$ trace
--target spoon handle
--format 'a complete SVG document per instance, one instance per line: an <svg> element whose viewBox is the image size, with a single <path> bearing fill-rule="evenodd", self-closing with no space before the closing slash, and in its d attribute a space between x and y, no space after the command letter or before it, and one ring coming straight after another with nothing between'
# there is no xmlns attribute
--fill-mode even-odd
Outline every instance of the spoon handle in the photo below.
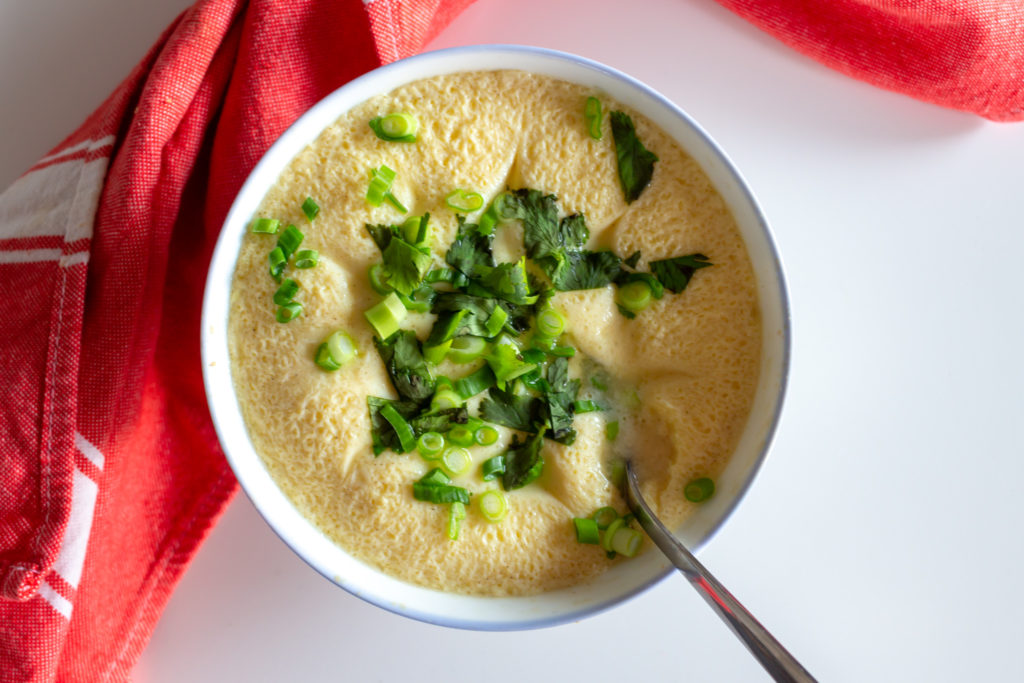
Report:
<svg viewBox="0 0 1024 683"><path fill-rule="evenodd" d="M690 582L712 608L746 646L775 681L806 683L814 683L815 679L694 556L655 516L640 495L635 473L631 464L627 466L627 492L630 507L646 533L669 559Z"/></svg>

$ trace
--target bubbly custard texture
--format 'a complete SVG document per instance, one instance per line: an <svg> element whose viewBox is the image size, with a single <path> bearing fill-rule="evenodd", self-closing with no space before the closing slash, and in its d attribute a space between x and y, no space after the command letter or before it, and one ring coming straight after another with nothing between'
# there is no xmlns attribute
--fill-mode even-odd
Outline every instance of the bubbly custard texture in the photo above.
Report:
<svg viewBox="0 0 1024 683"><path fill-rule="evenodd" d="M645 495L670 524L681 523L694 507L683 497L683 485L697 476L718 476L736 445L749 413L759 373L761 326L752 268L732 215L699 166L660 129L634 111L584 87L533 74L509 71L455 74L418 81L361 104L343 116L291 162L256 213L300 226L306 236L302 246L320 251L320 265L309 270L288 269L286 276L299 281L303 315L287 325L276 322L267 257L275 238L248 233L240 252L231 295L230 346L234 383L253 443L274 479L302 513L346 551L400 579L441 590L480 595L529 595L586 581L613 565L599 546L577 544L571 520L608 504L625 513L625 504L605 476L606 463L618 454L632 454L640 470ZM568 320L566 341L579 349L569 373L584 380L580 397L615 403L614 411L576 416L577 440L569 447L546 441L544 474L537 482L508 493L509 515L497 525L487 522L471 504L456 542L445 535L448 506L415 501L411 485L432 467L415 453L373 456L366 396L396 397L362 312L382 298L370 288L366 270L382 256L364 228L366 223L400 223L403 217L386 203L376 208L366 204L367 170L385 164L399 173L391 191L416 215L429 211L435 264L440 268L458 225L443 199L454 188L474 189L488 201L503 189L528 187L557 195L562 214L584 213L591 236L588 248L610 248L623 258L641 249L640 271L649 261L700 252L715 264L698 272L682 295L669 293L629 321L616 310L614 288L558 293L552 303ZM659 156L651 183L635 203L624 203L607 112L617 108L631 114L643 145ZM324 372L312 362L318 344L337 328L349 332L359 345L359 357L336 373ZM368 119L394 111L412 112L421 124L416 144L382 142L368 129ZM507 449L514 432L501 426L498 444L474 448L474 469L453 481L476 495L501 484L481 480L479 463ZM522 228L508 223L498 228L495 255L506 260L522 253ZM590 139L582 115L586 96L597 95L604 104L603 139ZM614 378L610 397L595 389L588 379L600 369ZM315 197L322 210L311 226L299 208L307 196ZM422 341L429 331L433 315L409 316ZM459 376L477 367L443 364L435 374ZM618 419L621 433L613 443L605 439L605 423Z"/></svg>

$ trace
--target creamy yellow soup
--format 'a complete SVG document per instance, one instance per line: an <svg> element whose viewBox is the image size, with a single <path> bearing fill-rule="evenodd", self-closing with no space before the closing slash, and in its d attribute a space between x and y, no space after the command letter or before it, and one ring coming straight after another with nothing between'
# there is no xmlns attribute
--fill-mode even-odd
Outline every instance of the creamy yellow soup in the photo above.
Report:
<svg viewBox="0 0 1024 683"><path fill-rule="evenodd" d="M248 234L240 251L231 295L230 348L234 383L252 441L272 476L302 514L347 552L393 576L424 587L475 595L528 595L586 582L626 558L609 559L602 547L577 543L572 521L608 504L625 513L625 503L609 480L608 465L616 457L631 456L637 464L646 497L669 524L679 525L695 507L682 494L687 481L721 474L744 429L758 378L762 330L753 272L733 216L698 164L659 128L633 110L585 87L521 71L463 73L421 80L369 100L342 116L289 164L256 213L296 225L306 234L302 246L321 253L316 268L286 272L299 283L303 314L285 325L276 321L272 297L278 286L267 272L274 236ZM700 252L715 264L696 273L686 290L657 300L630 321L616 309L615 287L558 293L551 302L568 320L563 342L577 348L569 374L582 380L581 398L590 398L611 409L575 416L576 441L569 447L545 440L543 476L526 487L506 493L510 512L500 523L487 522L472 503L455 542L446 535L448 506L414 500L411 484L434 466L415 453L373 455L367 396L397 398L362 313L383 298L371 289L366 271L382 257L364 225L401 223L405 217L387 203L375 208L367 203L368 170L384 164L398 172L391 190L415 216L429 211L435 267L445 267L445 253L457 230L457 218L444 199L455 188L473 189L489 200L507 188L531 188L556 195L562 214L583 213L590 231L589 249L609 248L623 258L640 249L639 271L651 261ZM606 113L601 140L589 137L583 115L584 100L591 95L631 116L641 142L659 157L650 185L634 203L626 204L617 174L616 153ZM339 328L353 336L359 355L337 372L325 372L312 362L318 345ZM391 112L411 112L421 124L414 144L380 141L367 125L371 118ZM452 482L478 496L501 483L482 481L480 463L508 448L516 431L500 426L496 445L471 448L475 466ZM513 222L498 227L494 250L499 262L522 254L522 227ZM435 316L417 313L405 322L424 341ZM444 361L434 375L461 376L476 368ZM299 208L309 195L322 209L311 224ZM612 377L606 392L590 383L594 374ZM605 426L617 421L619 436L609 441Z"/></svg>

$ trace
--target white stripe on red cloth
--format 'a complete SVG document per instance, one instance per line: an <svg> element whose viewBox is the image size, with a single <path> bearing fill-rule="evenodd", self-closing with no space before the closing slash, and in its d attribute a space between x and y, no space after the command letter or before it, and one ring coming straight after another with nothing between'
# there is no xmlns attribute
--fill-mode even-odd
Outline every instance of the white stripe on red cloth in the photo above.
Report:
<svg viewBox="0 0 1024 683"><path fill-rule="evenodd" d="M112 145L116 139L115 135L111 135L95 140L87 140L57 151L40 159L36 165L40 165L77 152L81 150L93 151L107 145Z"/></svg>
<svg viewBox="0 0 1024 683"><path fill-rule="evenodd" d="M43 582L40 586L37 594L44 599L59 613L67 619L70 619L73 605L69 600L62 596L47 582Z"/></svg>
<svg viewBox="0 0 1024 683"><path fill-rule="evenodd" d="M68 243L92 236L93 222L110 156L102 155L92 159L72 158L32 170L19 178L0 195L0 239L60 236Z"/></svg>
<svg viewBox="0 0 1024 683"><path fill-rule="evenodd" d="M70 598L80 582L98 493L98 484L77 466L73 472L71 504L68 522L60 550L52 568L52 573L40 587L39 594L59 613L69 620L73 607ZM75 432L75 446L91 465L101 471L105 461L103 454L81 434ZM63 596L58 588L62 583L66 584Z"/></svg>

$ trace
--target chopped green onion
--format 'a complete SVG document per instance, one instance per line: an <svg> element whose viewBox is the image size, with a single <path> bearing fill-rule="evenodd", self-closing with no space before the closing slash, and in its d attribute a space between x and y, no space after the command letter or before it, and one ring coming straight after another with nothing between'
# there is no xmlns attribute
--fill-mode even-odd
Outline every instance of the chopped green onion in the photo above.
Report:
<svg viewBox="0 0 1024 683"><path fill-rule="evenodd" d="M482 195L476 192L459 188L454 190L445 197L445 202L448 207L456 211L467 213L479 210L483 205L483 199Z"/></svg>
<svg viewBox="0 0 1024 683"><path fill-rule="evenodd" d="M506 468L505 456L501 454L488 459L482 463L482 477L484 481L490 481L503 475Z"/></svg>
<svg viewBox="0 0 1024 683"><path fill-rule="evenodd" d="M601 139L602 135L601 127L602 113L602 109L600 101L596 98L591 96L586 99L584 110L584 117L586 121L589 135L594 139Z"/></svg>
<svg viewBox="0 0 1024 683"><path fill-rule="evenodd" d="M619 433L619 421L612 421L607 423L605 429L606 437L608 441L614 441L617 437Z"/></svg>
<svg viewBox="0 0 1024 683"><path fill-rule="evenodd" d="M573 522L575 526L576 538L579 543L592 544L600 544L600 535L597 524L593 519L587 518L573 518Z"/></svg>
<svg viewBox="0 0 1024 683"><path fill-rule="evenodd" d="M346 364L356 356L357 348L355 341L350 335L343 331L339 330L328 336L325 342L332 358L337 364L342 365Z"/></svg>
<svg viewBox="0 0 1024 683"><path fill-rule="evenodd" d="M369 184L366 196L366 201L373 206L380 206L384 199L385 195L389 193L390 184L375 176L371 180Z"/></svg>
<svg viewBox="0 0 1024 683"><path fill-rule="evenodd" d="M414 449L416 444L415 436L411 426L397 411L390 403L383 405L380 411L381 416L385 418L395 431L399 439L402 452L408 452Z"/></svg>
<svg viewBox="0 0 1024 683"><path fill-rule="evenodd" d="M474 439L476 444L484 446L492 445L497 442L499 435L495 428L488 426L483 426L476 430L474 434Z"/></svg>
<svg viewBox="0 0 1024 683"><path fill-rule="evenodd" d="M505 309L501 305L496 305L494 310L485 323L485 327L488 337L495 337L501 332L508 320L509 316Z"/></svg>
<svg viewBox="0 0 1024 683"><path fill-rule="evenodd" d="M715 486L713 480L707 477L703 477L690 482L684 488L684 495L689 502L699 503L711 498L715 490Z"/></svg>
<svg viewBox="0 0 1024 683"><path fill-rule="evenodd" d="M311 197L307 196L301 207L302 211L311 223L317 216L320 210L320 208L316 201Z"/></svg>
<svg viewBox="0 0 1024 683"><path fill-rule="evenodd" d="M439 468L433 468L418 481L425 485L445 485L450 483L451 479Z"/></svg>
<svg viewBox="0 0 1024 683"><path fill-rule="evenodd" d="M609 378L605 373L599 372L590 377L590 382L593 387L601 391L607 391L608 389Z"/></svg>
<svg viewBox="0 0 1024 683"><path fill-rule="evenodd" d="M467 447L474 444L474 432L464 425L454 425L448 432L448 440L454 444L463 447Z"/></svg>
<svg viewBox="0 0 1024 683"><path fill-rule="evenodd" d="M557 357L573 357L576 352L575 348L568 346L556 346L549 351L549 353Z"/></svg>
<svg viewBox="0 0 1024 683"><path fill-rule="evenodd" d="M276 320L280 323L287 323L297 317L302 313L303 307L301 303L293 301L279 307L276 314Z"/></svg>
<svg viewBox="0 0 1024 683"><path fill-rule="evenodd" d="M635 280L624 285L618 288L618 299L620 304L626 309L635 313L643 310L649 306L652 300L652 290L649 284L641 280Z"/></svg>
<svg viewBox="0 0 1024 683"><path fill-rule="evenodd" d="M440 433L432 432L426 432L419 437L417 441L417 449L425 460L436 460L444 448L445 444L444 438Z"/></svg>
<svg viewBox="0 0 1024 683"><path fill-rule="evenodd" d="M398 112L372 118L368 124L378 138L390 142L415 142L419 126L417 119L410 114L403 112Z"/></svg>
<svg viewBox="0 0 1024 683"><path fill-rule="evenodd" d="M545 308L536 315L535 322L535 326L539 335L550 338L556 338L563 333L566 323L564 316L556 310L551 308Z"/></svg>
<svg viewBox="0 0 1024 683"><path fill-rule="evenodd" d="M472 458L469 452L466 448L458 447L450 447L445 449L441 457L441 463L446 473L452 476L457 476L463 474L469 470L472 465Z"/></svg>
<svg viewBox="0 0 1024 683"><path fill-rule="evenodd" d="M366 311L364 315L379 337L384 340L399 330L400 324L407 315L407 310L393 291L380 302Z"/></svg>
<svg viewBox="0 0 1024 683"><path fill-rule="evenodd" d="M440 344L423 348L423 356L428 362L434 365L438 365L443 361L451 346L453 340L449 340Z"/></svg>
<svg viewBox="0 0 1024 683"><path fill-rule="evenodd" d="M287 264L287 258L282 249L278 246L269 252L268 257L270 265L270 274L276 281L280 282L281 276Z"/></svg>
<svg viewBox="0 0 1024 683"><path fill-rule="evenodd" d="M469 492L463 488L450 485L450 479L440 468L434 468L418 481L413 483L413 496L418 500L434 503L445 504L457 502L467 505L470 501Z"/></svg>
<svg viewBox="0 0 1024 683"><path fill-rule="evenodd" d="M465 400L495 385L496 381L495 375L489 366L485 365L471 374L456 381L455 385L455 389L460 396Z"/></svg>
<svg viewBox="0 0 1024 683"><path fill-rule="evenodd" d="M375 292L382 295L386 295L393 290L393 287L385 282L386 274L382 263L376 263L369 268L368 275L371 286Z"/></svg>
<svg viewBox="0 0 1024 683"><path fill-rule="evenodd" d="M431 410L434 411L450 409L459 407L463 402L462 397L454 390L447 388L443 388L437 390L431 400Z"/></svg>
<svg viewBox="0 0 1024 683"><path fill-rule="evenodd" d="M292 301L299 289L299 285L295 280L289 279L284 279L281 284L273 296L274 303L280 306L287 304Z"/></svg>
<svg viewBox="0 0 1024 683"><path fill-rule="evenodd" d="M284 252L285 259L289 259L296 251L304 238L304 234L297 228L290 223L279 236L277 242L277 246Z"/></svg>
<svg viewBox="0 0 1024 683"><path fill-rule="evenodd" d="M546 356L544 352L537 349L526 349L521 352L523 360L529 363L539 364L545 362Z"/></svg>
<svg viewBox="0 0 1024 683"><path fill-rule="evenodd" d="M454 338L451 342L451 346L447 354L447 358L456 363L463 364L472 362L483 356L487 349L487 342L484 338L466 335Z"/></svg>
<svg viewBox="0 0 1024 683"><path fill-rule="evenodd" d="M459 501L451 502L447 530L447 534L450 540L457 540L461 521L465 519L466 513L465 504Z"/></svg>
<svg viewBox="0 0 1024 683"><path fill-rule="evenodd" d="M556 345L556 341L555 339L538 335L535 335L532 339L531 344L533 348L541 351L550 352Z"/></svg>
<svg viewBox="0 0 1024 683"><path fill-rule="evenodd" d="M429 214L425 214L421 216L411 216L404 221L402 225L403 232L406 241L410 244L417 246L426 246L428 241L429 233Z"/></svg>
<svg viewBox="0 0 1024 683"><path fill-rule="evenodd" d="M395 208L400 212L404 214L408 213L408 209L395 197L396 196L389 191L384 195L384 200L391 204Z"/></svg>
<svg viewBox="0 0 1024 683"><path fill-rule="evenodd" d="M639 531L626 527L621 527L612 535L611 546L612 550L627 557L634 557L638 551L643 541L643 536Z"/></svg>
<svg viewBox="0 0 1024 683"><path fill-rule="evenodd" d="M389 196L393 197L390 192L391 186L396 176L396 172L385 165L381 165L379 168L370 170L370 182L366 197L367 202L374 206L379 206ZM400 210L404 210L404 206Z"/></svg>
<svg viewBox="0 0 1024 683"><path fill-rule="evenodd" d="M488 235L492 234L495 226L504 219L502 212L502 205L506 193L499 193L492 201L485 212L480 217L478 223L478 233L482 235Z"/></svg>
<svg viewBox="0 0 1024 683"><path fill-rule="evenodd" d="M599 529L604 530L608 528L619 516L616 510L609 506L605 506L596 510L592 516Z"/></svg>
<svg viewBox="0 0 1024 683"><path fill-rule="evenodd" d="M317 365L326 371L335 371L340 369L341 365L334 361L325 341L318 346L314 360Z"/></svg>
<svg viewBox="0 0 1024 683"><path fill-rule="evenodd" d="M578 414L599 411L603 410L603 407L591 400L576 400L574 403L574 412Z"/></svg>
<svg viewBox="0 0 1024 683"><path fill-rule="evenodd" d="M611 523L605 531L601 544L604 549L610 552L614 550L612 546L612 541L616 532L625 525L625 519L620 517L611 522ZM591 520L596 528L597 525L595 521Z"/></svg>
<svg viewBox="0 0 1024 683"><path fill-rule="evenodd" d="M427 301L419 301L412 297L406 295L396 290L395 293L405 308L409 311L422 313L429 312L431 307L431 303Z"/></svg>
<svg viewBox="0 0 1024 683"><path fill-rule="evenodd" d="M309 269L314 267L318 264L319 254L316 250L305 249L298 251L295 255L295 267L298 269Z"/></svg>
<svg viewBox="0 0 1024 683"><path fill-rule="evenodd" d="M508 510L507 502L506 498L502 492L498 490L489 490L482 493L477 500L479 510L481 514L488 522L495 523L502 521L506 515Z"/></svg>
<svg viewBox="0 0 1024 683"><path fill-rule="evenodd" d="M263 218L257 218L252 222L251 232L265 234L273 234L277 232L279 227L279 219Z"/></svg>

